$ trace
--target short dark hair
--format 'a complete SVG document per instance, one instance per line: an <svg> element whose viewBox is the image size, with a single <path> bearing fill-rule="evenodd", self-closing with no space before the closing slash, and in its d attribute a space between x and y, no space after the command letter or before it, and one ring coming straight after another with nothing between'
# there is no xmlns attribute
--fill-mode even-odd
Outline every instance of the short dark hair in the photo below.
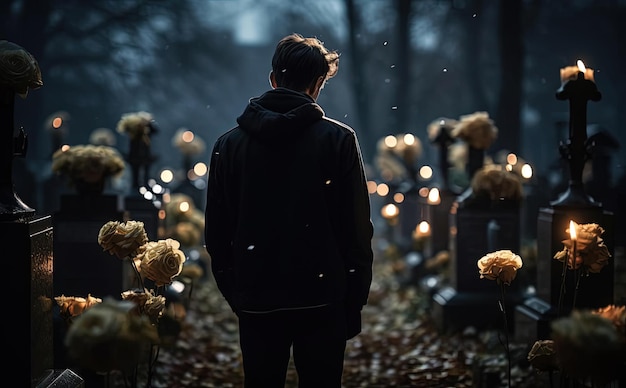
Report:
<svg viewBox="0 0 626 388"><path fill-rule="evenodd" d="M306 38L299 34L295 33L283 38L279 41L272 59L272 68L277 86L287 88L298 91L304 91L314 87L319 77L324 77L324 82L335 76L338 70L338 63L340 54L336 51L325 48L323 42L314 37Z"/></svg>

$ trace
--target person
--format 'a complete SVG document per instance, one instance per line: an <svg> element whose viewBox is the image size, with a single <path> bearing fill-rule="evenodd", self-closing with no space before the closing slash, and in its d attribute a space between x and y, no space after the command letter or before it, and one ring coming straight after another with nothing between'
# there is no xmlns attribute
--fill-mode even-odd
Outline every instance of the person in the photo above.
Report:
<svg viewBox="0 0 626 388"><path fill-rule="evenodd" d="M213 276L221 293L237 316L245 387L284 387L289 364L292 356L300 388L332 388L341 386L345 351L348 340L361 333L361 310L367 302L372 279L373 252L372 247L373 228L370 211L370 202L360 147L354 130L345 124L327 117L316 101L326 82L338 72L339 52L328 50L318 38L292 34L280 40L276 46L269 78L272 89L251 100L237 120L238 125L220 136L213 146L209 168L205 217L205 241Z"/></svg>

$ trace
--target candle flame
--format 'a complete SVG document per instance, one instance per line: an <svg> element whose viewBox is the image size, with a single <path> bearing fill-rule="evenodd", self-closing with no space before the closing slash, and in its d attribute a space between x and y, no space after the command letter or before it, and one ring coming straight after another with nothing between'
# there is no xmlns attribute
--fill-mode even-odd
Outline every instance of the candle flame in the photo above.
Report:
<svg viewBox="0 0 626 388"><path fill-rule="evenodd" d="M386 204L381 210L381 215L386 219L391 219L395 217L399 214L399 209L396 205L392 204Z"/></svg>
<svg viewBox="0 0 626 388"><path fill-rule="evenodd" d="M576 225L574 221L570 220L570 224L569 228L570 236L571 240L576 240L577 237L576 232Z"/></svg>
<svg viewBox="0 0 626 388"><path fill-rule="evenodd" d="M433 204L439 204L440 202L440 196L439 189L437 188L432 188L429 192L428 197L428 201Z"/></svg>
<svg viewBox="0 0 626 388"><path fill-rule="evenodd" d="M430 226L428 222L426 221L422 221L418 224L417 228L418 232L425 235L429 233L430 231Z"/></svg>
<svg viewBox="0 0 626 388"><path fill-rule="evenodd" d="M584 73L586 72L586 68L583 61L579 59L578 61L577 59L577 66L579 70L579 71Z"/></svg>

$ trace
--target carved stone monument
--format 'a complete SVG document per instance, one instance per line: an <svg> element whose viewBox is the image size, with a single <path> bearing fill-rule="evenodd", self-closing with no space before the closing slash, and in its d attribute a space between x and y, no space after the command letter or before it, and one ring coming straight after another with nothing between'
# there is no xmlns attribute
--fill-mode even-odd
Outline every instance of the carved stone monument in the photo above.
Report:
<svg viewBox="0 0 626 388"><path fill-rule="evenodd" d="M52 224L50 216L36 215L34 209L25 204L14 190L12 169L14 156L25 156L27 147L27 137L22 128L16 138L14 124L14 110L16 94L25 99L29 89L37 89L43 85L40 69L34 57L20 46L5 40L0 40L0 234L0 242L13 252L7 259L7 275L10 280L11 289L16 290L15 297L8 298L6 309L14 319L8 330L17 329L16 333L7 330L5 349L20 349L12 354L13 364L28 367L28 377L17 379L23 383L15 385L25 386L34 382L48 369L53 367L52 348L52 243ZM31 346L23 346L28 342ZM18 332L25 329L26 333Z"/></svg>
<svg viewBox="0 0 626 388"><path fill-rule="evenodd" d="M481 279L477 263L481 258L489 253L500 250L509 250L518 255L520 247L520 206L522 195L522 186L518 178L500 166L492 165L484 166L485 151L497 137L497 129L486 112L475 112L474 114L463 116L454 126L451 133L452 137L464 140L467 144L467 162L465 166L470 184L462 194L457 196L449 211L450 260L451 270L450 284L433 295L433 309L435 321L440 330L461 329L467 326L472 326L482 329L513 329L513 323L508 317L512 316L513 308L520 298L518 283L513 281L507 288L507 298L503 307L507 310L506 326L502 318L502 313L500 309L496 283L492 281ZM441 164L447 165L442 159ZM450 141L445 139L444 144Z"/></svg>
<svg viewBox="0 0 626 388"><path fill-rule="evenodd" d="M54 295L76 296L85 297L89 294L99 298L103 298L108 296L117 297L125 288L127 264L102 249L98 243L98 235L102 226L109 221L124 221L124 214L122 200L118 195L94 193L68 194L61 196L60 211L54 214L54 227L55 231L54 248L55 259L54 270Z"/></svg>
<svg viewBox="0 0 626 388"><path fill-rule="evenodd" d="M587 132L587 101L598 101L602 98L593 79L593 71L580 65L577 69L565 68L561 70L561 86L556 93L556 99L569 101L569 141L560 147L561 156L569 163L569 183L567 189L548 207L541 208L539 212L537 232L537 295L519 306L516 312L516 322L524 326L533 340L550 338L550 321L560 316L568 315L573 309L574 295L576 295L576 308L598 308L613 304L614 270L614 229L613 214L605 209L586 193L582 178L584 165L593 153L593 144L588 143ZM563 241L571 237L566 233L570 221L580 224L594 223L605 229L602 237L612 257L601 271L581 278L578 285L572 271L564 270L564 265L558 260L554 259L555 254L563 249ZM562 296L561 287L567 291ZM578 292L572 292L577 286Z"/></svg>
<svg viewBox="0 0 626 388"><path fill-rule="evenodd" d="M482 328L502 328L502 314L498 307L498 296L496 282L480 279L477 261L487 253L504 249L519 253L520 241L520 211L519 202L510 200L494 201L476 201L470 194L469 197L460 196L453 205L450 216L451 238L450 252L451 256L451 285L438 291L433 297L434 302L433 307L435 320L440 330L461 329L467 326ZM508 288L505 306L508 317L512 317L514 306L521 300L516 282L512 282ZM513 329L513 322L508 322L509 329Z"/></svg>

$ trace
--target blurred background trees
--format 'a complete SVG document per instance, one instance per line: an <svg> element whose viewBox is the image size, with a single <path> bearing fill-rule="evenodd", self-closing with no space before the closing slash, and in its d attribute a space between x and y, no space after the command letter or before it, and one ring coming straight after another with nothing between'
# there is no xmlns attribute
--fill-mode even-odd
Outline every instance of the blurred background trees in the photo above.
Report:
<svg viewBox="0 0 626 388"><path fill-rule="evenodd" d="M558 144L567 139L568 102L557 101L554 94L560 84L559 69L582 59L592 69L603 99L588 106L588 121L624 145L626 133L621 127L626 81L620 71L626 60L626 48L618 37L626 36L626 4L623 0L562 2L473 0L323 0L317 1L225 0L90 0L4 0L0 5L0 37L22 46L36 57L42 70L44 86L16 104L16 127L24 127L30 139L25 165L39 183L49 172L50 156L54 149L47 118L59 111L67 115L62 128L63 144L86 144L93 129L113 128L123 113L143 110L152 113L160 129L153 139L153 152L159 156L154 169L182 164L182 157L172 150L171 139L179 128L189 128L209 145L233 125L248 99L269 89L268 78L275 41L292 31L319 37L328 47L342 52L339 76L331 80L318 100L328 115L348 123L357 130L367 164L375 157L377 140L389 134L411 133L425 141L427 125L438 117L454 118L477 111L488 111L499 130L498 140L488 151L513 150L534 166L536 175L548 177L559 164ZM625 152L619 147L614 152L611 175L617 181L624 174ZM425 147L419 164L436 164L433 147ZM208 162L209 146L197 159ZM123 153L126 146L121 137L117 145Z"/></svg>

